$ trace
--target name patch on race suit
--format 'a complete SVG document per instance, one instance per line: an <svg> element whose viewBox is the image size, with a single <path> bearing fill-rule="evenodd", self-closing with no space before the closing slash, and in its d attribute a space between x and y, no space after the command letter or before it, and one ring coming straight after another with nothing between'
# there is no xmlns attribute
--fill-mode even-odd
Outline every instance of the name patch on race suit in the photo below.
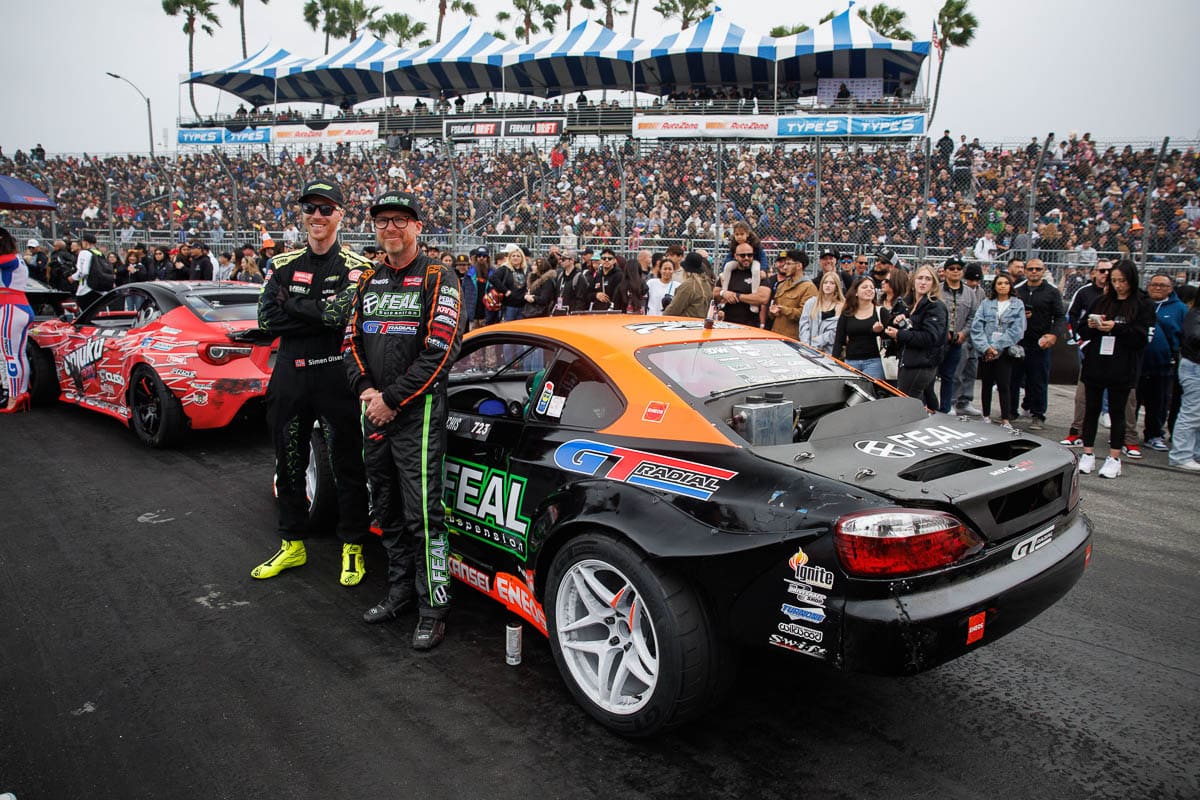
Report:
<svg viewBox="0 0 1200 800"><path fill-rule="evenodd" d="M313 273L297 271L293 273L293 282L311 285L313 278Z"/></svg>

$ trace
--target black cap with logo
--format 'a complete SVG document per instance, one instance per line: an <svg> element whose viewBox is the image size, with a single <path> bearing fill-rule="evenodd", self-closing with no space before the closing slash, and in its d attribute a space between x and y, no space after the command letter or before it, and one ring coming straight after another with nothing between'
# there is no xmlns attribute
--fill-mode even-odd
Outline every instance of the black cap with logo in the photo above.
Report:
<svg viewBox="0 0 1200 800"><path fill-rule="evenodd" d="M344 199L339 185L333 178L323 177L308 181L302 188L299 201L303 202L316 198L323 198L339 206L344 206Z"/></svg>
<svg viewBox="0 0 1200 800"><path fill-rule="evenodd" d="M411 193L398 191L384 191L376 196L369 212L372 217L385 210L408 210L419 222L422 218L419 199Z"/></svg>

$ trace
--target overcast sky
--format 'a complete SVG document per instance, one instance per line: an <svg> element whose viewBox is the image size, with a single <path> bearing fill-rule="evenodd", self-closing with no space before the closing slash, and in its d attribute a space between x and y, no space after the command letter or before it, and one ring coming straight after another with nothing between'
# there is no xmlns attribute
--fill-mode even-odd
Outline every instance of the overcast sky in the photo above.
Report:
<svg viewBox="0 0 1200 800"><path fill-rule="evenodd" d="M1195 36L1200 27L1200 3L1195 0L1051 0L970 0L980 24L973 45L948 54L939 110L933 127L990 140L1026 141L1032 135L1091 131L1098 140L1200 139L1200 108L1195 87ZM4 14L5 49L0 50L7 113L0 125L0 145L7 156L40 142L51 153L147 152L145 104L131 87L104 74L107 70L127 77L152 99L156 148L174 149L176 120L182 108L190 117L186 89L178 84L187 67L187 41L180 18L166 17L158 0L38 0L31 2L9 1ZM251 54L267 43L311 58L322 54L323 38L302 22L303 0L247 0L247 38ZM737 24L763 35L775 24L815 23L826 12L846 5L829 0L728 0L723 6ZM215 7L223 25L214 36L196 36L196 69L230 66L241 58L237 10L219 0ZM909 13L908 27L921 39L927 38L941 0L898 0L894 4ZM646 40L676 29L651 10L655 0L642 0L636 33ZM205 86L195 90L200 113L235 110L239 99ZM402 10L435 28L437 0L412 3L376 0L386 12ZM486 29L496 29L495 12L512 5L501 0L475 0ZM466 24L464 16L447 16L447 32ZM630 17L622 16L614 25L621 34L630 31ZM576 3L573 23L583 19Z"/></svg>

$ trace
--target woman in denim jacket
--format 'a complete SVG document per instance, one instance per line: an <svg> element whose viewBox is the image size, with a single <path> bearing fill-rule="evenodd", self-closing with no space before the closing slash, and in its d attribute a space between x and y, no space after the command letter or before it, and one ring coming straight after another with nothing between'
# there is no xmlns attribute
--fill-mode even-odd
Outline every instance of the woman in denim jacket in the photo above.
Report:
<svg viewBox="0 0 1200 800"><path fill-rule="evenodd" d="M983 301L976 313L970 329L971 340L980 357L978 373L981 381L982 414L990 420L993 384L999 391L1001 424L1008 427L1013 414L1010 393L1012 370L1022 362L1014 353L1025 332L1026 320L1022 300L1012 295L1012 281L1007 272L1000 272L995 276L988 298Z"/></svg>

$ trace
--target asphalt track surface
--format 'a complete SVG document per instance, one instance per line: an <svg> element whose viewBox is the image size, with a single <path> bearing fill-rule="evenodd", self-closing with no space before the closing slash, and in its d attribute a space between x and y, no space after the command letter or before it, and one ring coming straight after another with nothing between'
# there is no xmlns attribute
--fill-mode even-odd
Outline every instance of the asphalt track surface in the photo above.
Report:
<svg viewBox="0 0 1200 800"><path fill-rule="evenodd" d="M426 655L411 651L412 613L389 625L365 626L359 614L384 594L382 549L369 546L367 579L356 588L338 586L339 545L332 537L309 541L309 565L261 583L248 570L275 549L270 450L262 425L197 435L176 452L146 450L119 424L83 410L61 407L0 419L4 471L0 525L0 790L23 800L91 798L795 798L1200 798L1200 524L1196 513L1200 477L1166 469L1164 454L1150 453L1115 482L1086 477L1082 496L1096 527L1093 565L1067 598L1012 635L926 674L900 679L834 673L784 653L748 653L731 698L705 719L653 741L630 741L608 734L574 705L558 675L545 640L526 627L523 664L504 665L505 611L461 587L445 645ZM1066 432L1069 390L1054 386L1049 435Z"/></svg>

